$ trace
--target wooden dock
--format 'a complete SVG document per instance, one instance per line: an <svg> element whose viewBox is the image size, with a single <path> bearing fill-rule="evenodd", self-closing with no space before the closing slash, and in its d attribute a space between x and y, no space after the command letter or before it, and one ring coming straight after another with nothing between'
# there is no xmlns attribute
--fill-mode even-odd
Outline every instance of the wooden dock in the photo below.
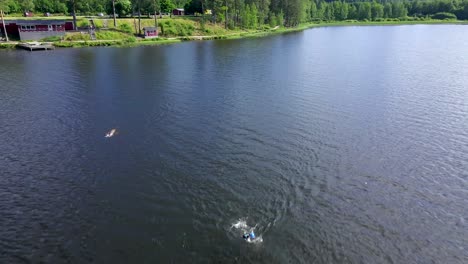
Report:
<svg viewBox="0 0 468 264"><path fill-rule="evenodd" d="M51 44L53 43L42 42L44 43L38 42L30 42L26 43L21 43L17 45L17 47L31 51L42 50L52 50L56 48Z"/></svg>

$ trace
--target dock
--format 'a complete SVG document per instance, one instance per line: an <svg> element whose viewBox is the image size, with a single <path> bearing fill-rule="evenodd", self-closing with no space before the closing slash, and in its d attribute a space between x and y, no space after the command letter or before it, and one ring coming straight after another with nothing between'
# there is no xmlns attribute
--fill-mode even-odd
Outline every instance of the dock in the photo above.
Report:
<svg viewBox="0 0 468 264"><path fill-rule="evenodd" d="M17 47L31 51L42 50L51 50L55 49L55 48L52 43L44 42L29 42L27 43L21 43L17 45Z"/></svg>

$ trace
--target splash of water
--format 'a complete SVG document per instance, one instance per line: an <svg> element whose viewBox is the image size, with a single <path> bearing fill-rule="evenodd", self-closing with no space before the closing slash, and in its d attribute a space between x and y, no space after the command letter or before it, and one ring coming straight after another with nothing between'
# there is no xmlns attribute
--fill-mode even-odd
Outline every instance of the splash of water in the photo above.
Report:
<svg viewBox="0 0 468 264"><path fill-rule="evenodd" d="M257 227L257 225L256 225L252 227L248 225L246 220L245 218L241 218L236 222L231 225L231 229L235 229L240 231L239 233L238 231L240 237L241 236L244 234L248 234L249 233L254 232ZM263 240L262 236L257 234L256 238L252 239L250 237L244 240L247 242L250 243L254 243L254 244L263 242Z"/></svg>

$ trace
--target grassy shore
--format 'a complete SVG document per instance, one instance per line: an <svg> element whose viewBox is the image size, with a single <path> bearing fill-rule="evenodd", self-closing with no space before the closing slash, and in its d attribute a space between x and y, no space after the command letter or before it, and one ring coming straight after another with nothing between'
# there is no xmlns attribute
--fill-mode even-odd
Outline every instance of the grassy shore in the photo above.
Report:
<svg viewBox="0 0 468 264"><path fill-rule="evenodd" d="M96 40L91 40L89 35L85 33L67 33L65 37L53 37L42 40L52 42L57 47L84 47L107 46L128 46L151 45L159 45L177 43L185 41L224 39L234 39L260 37L291 32L301 31L306 29L318 27L343 26L369 26L402 25L427 24L468 24L468 21L446 20L406 20L398 21L394 20L386 21L358 21L352 20L342 21L305 23L292 28L278 27L271 28L265 25L260 29L252 30L238 29L230 30L224 29L220 24L202 23L199 17L187 17L183 18L166 18L158 20L161 37L153 39L145 39L137 37L137 21L133 19L118 19L118 26L114 29L112 19L95 19L94 22L97 29L96 34ZM146 18L141 20L141 27L150 26L154 26L154 19L150 19ZM88 18L80 17L78 21L78 26L85 27L89 22ZM0 44L0 49L11 48L15 46L13 43Z"/></svg>

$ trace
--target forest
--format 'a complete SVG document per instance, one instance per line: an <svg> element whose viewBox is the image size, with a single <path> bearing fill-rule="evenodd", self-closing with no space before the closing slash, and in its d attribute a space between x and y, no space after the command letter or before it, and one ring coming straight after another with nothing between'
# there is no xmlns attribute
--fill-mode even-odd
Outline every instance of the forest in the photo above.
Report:
<svg viewBox="0 0 468 264"><path fill-rule="evenodd" d="M410 1L406 0L400 1L381 0L377 1L335 1L313 0L0 0L0 8L7 14L20 14L27 11L41 14L46 13L70 15L74 14L81 15L113 14L113 6L118 17L141 16L169 13L175 8L185 8L185 15L199 16L213 23L222 23L227 28L257 28L263 25L292 27L301 23L327 21L389 21L412 20L445 19L456 19L463 20L468 19L468 0L432 0L422 1L418 0Z"/></svg>

